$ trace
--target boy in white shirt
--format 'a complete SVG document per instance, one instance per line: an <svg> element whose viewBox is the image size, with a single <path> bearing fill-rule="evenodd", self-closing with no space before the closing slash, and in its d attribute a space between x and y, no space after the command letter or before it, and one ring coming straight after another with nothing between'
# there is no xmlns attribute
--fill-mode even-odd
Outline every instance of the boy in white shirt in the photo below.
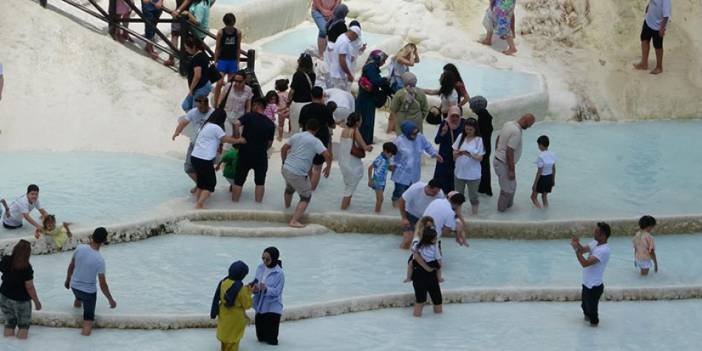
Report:
<svg viewBox="0 0 702 351"><path fill-rule="evenodd" d="M556 156L549 149L550 140L546 135L542 135L537 140L540 153L536 160L537 170L533 185L532 186L531 200L535 207L542 208L542 205L538 202L537 194L541 194L544 209L549 206L548 199L548 193L550 193L555 185L556 165Z"/></svg>
<svg viewBox="0 0 702 351"><path fill-rule="evenodd" d="M658 264L655 249L654 237L650 234L656 225L656 219L648 214L640 218L639 223L640 230L635 235L632 241L634 249L635 259L635 266L640 269L640 274L644 276L648 275L649 271L652 266L654 267L654 272L658 273Z"/></svg>

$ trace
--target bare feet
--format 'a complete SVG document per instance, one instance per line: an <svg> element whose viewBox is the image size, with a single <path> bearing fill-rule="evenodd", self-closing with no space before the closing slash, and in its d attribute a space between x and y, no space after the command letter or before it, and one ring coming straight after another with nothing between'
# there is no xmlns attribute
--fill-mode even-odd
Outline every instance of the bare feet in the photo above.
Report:
<svg viewBox="0 0 702 351"><path fill-rule="evenodd" d="M486 37L485 38L477 41L479 43L488 46L492 46L492 43L490 38Z"/></svg>
<svg viewBox="0 0 702 351"><path fill-rule="evenodd" d="M650 74L656 75L662 73L663 71L663 69L659 67L656 67L655 69L650 72Z"/></svg>
<svg viewBox="0 0 702 351"><path fill-rule="evenodd" d="M204 204L200 203L196 203L195 208L196 209L204 209Z"/></svg>
<svg viewBox="0 0 702 351"><path fill-rule="evenodd" d="M533 204L536 208L541 208L540 202L539 204L537 197L537 194L532 192L532 193L531 197L530 197Z"/></svg>
<svg viewBox="0 0 702 351"><path fill-rule="evenodd" d="M517 53L517 49L515 48L509 48L501 52L503 53L503 54L512 56Z"/></svg>
<svg viewBox="0 0 702 351"><path fill-rule="evenodd" d="M303 228L306 226L298 221L290 221L289 224L290 227L295 228Z"/></svg>
<svg viewBox="0 0 702 351"><path fill-rule="evenodd" d="M634 69L639 70L646 70L648 69L648 65L647 63L639 62L640 63L633 64Z"/></svg>

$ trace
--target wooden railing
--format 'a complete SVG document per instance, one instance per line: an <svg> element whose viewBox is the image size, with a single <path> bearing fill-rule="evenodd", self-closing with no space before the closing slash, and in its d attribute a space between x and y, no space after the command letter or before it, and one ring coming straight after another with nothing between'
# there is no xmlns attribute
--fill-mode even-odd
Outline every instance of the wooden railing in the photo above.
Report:
<svg viewBox="0 0 702 351"><path fill-rule="evenodd" d="M203 29L196 23L190 21L187 16L171 17L172 10L165 7L160 8L171 18L159 18L155 23L151 20L144 17L143 12L134 4L133 0L123 0L136 15L136 18L121 18L117 16L116 11L117 0L109 0L108 8L104 9L94 0L88 0L91 6L78 3L73 0L60 0L108 24L108 31L113 39L117 40L117 30L120 29L145 42L152 45L155 49L179 59L179 72L184 76L187 72L187 64L189 56L182 46L183 36L178 44L174 45L171 41L158 27L158 23L180 23L182 33L198 32L216 41L215 36L207 30ZM246 64L247 83L252 86L255 94L259 96L262 94L260 86L255 74L255 63L256 55L255 50L251 49L243 53L238 61ZM122 24L123 22L134 23L141 23L145 25L153 25L154 32L166 45L147 38L143 34L138 33ZM214 52L199 36L190 34L198 41L211 58L214 57ZM48 0L39 0L40 5L46 9Z"/></svg>

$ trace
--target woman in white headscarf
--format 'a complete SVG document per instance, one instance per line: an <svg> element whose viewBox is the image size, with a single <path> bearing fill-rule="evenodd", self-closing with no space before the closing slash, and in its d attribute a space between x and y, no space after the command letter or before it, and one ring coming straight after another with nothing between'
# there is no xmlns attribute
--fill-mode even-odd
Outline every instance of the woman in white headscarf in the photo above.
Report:
<svg viewBox="0 0 702 351"><path fill-rule="evenodd" d="M429 107L425 93L420 89L416 88L417 80L416 76L410 72L404 72L401 77L403 82L403 88L394 94L390 104L390 113L387 132L399 131L402 123L407 120L414 121L420 132L423 132L423 120L429 111Z"/></svg>

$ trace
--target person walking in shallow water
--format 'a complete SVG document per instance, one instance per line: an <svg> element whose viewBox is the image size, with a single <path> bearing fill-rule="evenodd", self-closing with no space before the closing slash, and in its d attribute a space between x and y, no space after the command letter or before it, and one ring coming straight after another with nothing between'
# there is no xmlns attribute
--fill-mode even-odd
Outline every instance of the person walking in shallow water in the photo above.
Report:
<svg viewBox="0 0 702 351"><path fill-rule="evenodd" d="M663 72L662 61L663 63L663 40L667 29L667 25L671 15L671 0L649 0L646 11L645 17L640 36L642 56L639 63L634 64L634 68L638 70L648 70L648 58L650 50L650 43L652 40L655 51L656 59L656 67L649 73L654 74L659 74Z"/></svg>
<svg viewBox="0 0 702 351"><path fill-rule="evenodd" d="M215 291L212 303L210 315L212 319L218 318L217 323L217 338L221 343L221 351L239 351L239 342L243 338L248 320L245 311L252 307L252 290L250 286L244 286L242 281L249 272L248 266L243 261L236 261L230 265L227 276L219 282Z"/></svg>
<svg viewBox="0 0 702 351"><path fill-rule="evenodd" d="M278 345L278 337L280 321L283 310L282 298L285 282L285 277L282 268L282 262L279 258L280 254L279 250L275 247L267 247L262 254L262 263L257 268L255 275L255 280L249 284L253 292L253 306L256 313L255 318L256 335L259 342L264 342L270 345Z"/></svg>
<svg viewBox="0 0 702 351"><path fill-rule="evenodd" d="M591 326L595 327L599 324L598 311L599 300L604 290L603 275L610 257L610 249L607 242L611 232L610 226L606 223L602 222L598 222L594 231L594 240L585 246L580 244L578 237L574 237L571 241L571 247L574 249L577 260L583 268L583 274L581 300L581 305L585 320L590 322ZM585 252L590 254L586 259L584 256Z"/></svg>
<svg viewBox="0 0 702 351"><path fill-rule="evenodd" d="M95 229L92 235L90 244L82 244L77 247L68 268L64 288L72 290L75 297L74 303L74 307L78 308L83 307L83 324L81 334L85 336L91 335L95 317L95 310L97 298L96 277L99 279L100 288L103 293L109 302L110 308L114 309L117 305L110 292L105 275L105 262L99 251L102 245L106 243L108 234L105 228L101 227Z"/></svg>
<svg viewBox="0 0 702 351"><path fill-rule="evenodd" d="M2 283L0 286L0 308L4 317L4 337L8 337L15 336L19 339L27 339L31 320L32 301L36 310L42 310L42 305L38 298L33 282L33 270L29 261L31 253L31 246L29 242L25 240L20 240L14 247L11 255L3 256L0 262L0 271L2 274ZM17 334L14 333L17 327Z"/></svg>
<svg viewBox="0 0 702 351"><path fill-rule="evenodd" d="M496 174L498 178L500 187L500 193L497 208L499 212L503 212L512 207L517 184L515 167L521 155L522 145L522 131L532 126L535 121L535 117L528 112L515 121L509 121L504 124L497 138L496 143L494 166Z"/></svg>

